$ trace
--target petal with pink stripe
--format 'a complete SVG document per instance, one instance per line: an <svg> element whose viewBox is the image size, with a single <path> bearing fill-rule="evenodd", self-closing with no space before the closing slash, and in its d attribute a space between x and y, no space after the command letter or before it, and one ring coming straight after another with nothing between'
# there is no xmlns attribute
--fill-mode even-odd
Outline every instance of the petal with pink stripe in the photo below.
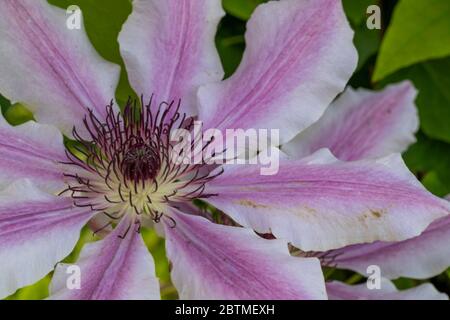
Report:
<svg viewBox="0 0 450 320"><path fill-rule="evenodd" d="M146 247L136 225L128 218L124 218L114 230L105 239L85 245L78 260L75 265L79 267L80 273L80 289L68 289L67 284L72 264L58 264L52 281L50 299L63 300L143 300L160 299L159 282L155 275L155 269L153 259Z"/></svg>
<svg viewBox="0 0 450 320"><path fill-rule="evenodd" d="M447 295L436 290L432 284L426 283L410 289L400 291L388 280L382 278L379 289L368 289L367 284L349 285L339 282L331 282L326 284L328 295L330 300L449 300Z"/></svg>
<svg viewBox="0 0 450 320"><path fill-rule="evenodd" d="M175 212L171 216L173 220L165 219L166 249L168 257L173 267L171 275L174 284L178 290L181 299L321 299L326 299L324 281L319 262L314 258L298 258L290 256L287 243L280 240L266 240L258 236L250 229L220 225L213 223L202 217Z"/></svg>
<svg viewBox="0 0 450 320"><path fill-rule="evenodd" d="M307 159L292 161L281 161L277 175L260 175L260 165L235 166L208 184L205 192L218 195L208 199L209 202L229 215L241 225L252 228L261 233L272 232L276 237L288 240L305 251L323 251L351 244L370 242L378 240L391 241L400 241L419 235L431 222L450 213L450 207L447 202L434 196L426 190L407 169L399 154L376 160L364 160L352 162L342 162L331 158L331 153L319 152Z"/></svg>
<svg viewBox="0 0 450 320"><path fill-rule="evenodd" d="M402 276L412 278L425 279L439 274L450 267L450 215L433 222L420 236L399 242L377 242L370 244L362 244L350 246L332 251L330 255L335 256L334 263L337 267L354 270L359 272L365 274L367 267L371 265L378 265L381 269L383 276L390 279L394 279Z"/></svg>
<svg viewBox="0 0 450 320"><path fill-rule="evenodd" d="M140 94L147 96L154 94L157 101L169 101L181 99L183 111L189 114L196 113L196 91L201 84L222 80L223 74L220 60L214 44L214 40L217 26L224 13L222 9L220 0L147 0L134 0L133 5L133 12L125 24L119 38L121 52L124 59L132 86Z"/></svg>
<svg viewBox="0 0 450 320"><path fill-rule="evenodd" d="M56 197L40 191L27 180L21 180L0 193L0 298L10 295L16 290L24 286L30 285L43 277L53 269L55 264L68 255L73 249L79 237L80 230L93 214L86 208L80 208L74 207L70 198Z"/></svg>
<svg viewBox="0 0 450 320"><path fill-rule="evenodd" d="M0 187L5 186L17 179L26 178L31 180L37 185L45 190L54 191L62 190L64 187L64 178L58 162L66 160L62 135L56 128L45 125L38 124L33 121L14 127L10 125L0 116Z"/></svg>
<svg viewBox="0 0 450 320"><path fill-rule="evenodd" d="M417 111L414 103L416 91L410 82L403 82L399 84L389 86L379 92L375 92L364 89L355 90L348 88L327 110L320 120L299 134L296 138L283 147L284 151L292 156L301 157L307 156L322 148L328 148L338 158L342 160L354 160L381 157L394 153L405 151L407 147L415 141L414 135L418 128L418 120Z"/></svg>
<svg viewBox="0 0 450 320"><path fill-rule="evenodd" d="M356 67L357 55L352 42L353 33L345 17L340 0L284 0L267 2L258 6L247 24L246 41L246 49L240 65L234 75L220 83L207 85L199 90L200 108L200 119L204 121L206 128L217 128L222 130L244 128L279 129L281 143L287 142L302 130L317 120L336 96L344 89L347 82Z"/></svg>
<svg viewBox="0 0 450 320"><path fill-rule="evenodd" d="M68 17L64 10L51 6L44 0L1 0L0 5L0 92L11 100L25 103L35 114L36 119L41 122L55 125L67 135L71 135L71 130L75 124L81 132L83 118L86 112L86 107L92 109L97 116L102 117L106 115L106 106L113 99L119 76L119 67L103 60L91 45L84 30L70 30L66 25Z"/></svg>

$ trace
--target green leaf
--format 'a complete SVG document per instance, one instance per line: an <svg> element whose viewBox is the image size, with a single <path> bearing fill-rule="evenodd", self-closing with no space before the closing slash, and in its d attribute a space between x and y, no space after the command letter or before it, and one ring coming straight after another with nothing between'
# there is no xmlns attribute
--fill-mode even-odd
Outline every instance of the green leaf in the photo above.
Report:
<svg viewBox="0 0 450 320"><path fill-rule="evenodd" d="M0 109L2 113L6 112L6 110L10 107L11 103L7 98L1 95L0 96Z"/></svg>
<svg viewBox="0 0 450 320"><path fill-rule="evenodd" d="M450 57L442 59L425 62L402 70L387 78L385 82L396 82L405 79L411 79L416 87L419 91L418 97L416 101L419 111L421 125L421 129L429 136L433 138L445 141L450 143Z"/></svg>
<svg viewBox="0 0 450 320"><path fill-rule="evenodd" d="M407 165L417 176L422 177L422 183L432 192L439 196L444 196L450 193L450 169L449 165L450 161L450 144L435 140L429 138L422 133L417 134L418 141L407 150L403 157Z"/></svg>
<svg viewBox="0 0 450 320"><path fill-rule="evenodd" d="M412 288L418 285L424 281L406 278L399 278L392 281L399 290L404 290Z"/></svg>
<svg viewBox="0 0 450 320"><path fill-rule="evenodd" d="M6 300L40 300L48 297L49 293L49 289L48 289L51 279L50 275L46 275L46 276L34 284L20 289L12 295L6 298Z"/></svg>
<svg viewBox="0 0 450 320"><path fill-rule="evenodd" d="M234 36L222 38L218 39L217 43L217 47L222 63L225 73L225 77L228 77L235 71L239 64L245 47L243 39L243 36L237 35L239 36Z"/></svg>
<svg viewBox="0 0 450 320"><path fill-rule="evenodd" d="M87 35L94 47L101 56L107 60L120 65L122 69L121 75L118 87L116 91L116 98L119 104L123 105L130 96L135 98L136 95L130 85L123 61L120 54L119 45L117 39L123 24L131 12L132 6L130 0L48 0L48 2L63 9L67 9L70 5L75 5L79 6L82 12Z"/></svg>
<svg viewBox="0 0 450 320"><path fill-rule="evenodd" d="M245 41L244 37L245 29L245 22L228 15L224 17L219 26L215 41L216 45L225 73L225 78L229 77L237 68L241 60L245 47Z"/></svg>
<svg viewBox="0 0 450 320"><path fill-rule="evenodd" d="M355 25L361 25L364 21L364 26L365 24L367 8L371 5L378 3L378 0L343 0L343 6L347 16L350 21Z"/></svg>
<svg viewBox="0 0 450 320"><path fill-rule="evenodd" d="M436 171L431 171L424 176L421 182L429 191L436 195L440 197L444 197L450 193L450 187L443 182Z"/></svg>
<svg viewBox="0 0 450 320"><path fill-rule="evenodd" d="M369 30L366 25L364 21L362 24L354 28L355 33L354 40L354 44L357 49L358 53L358 65L356 71L360 70L369 59L371 57L376 54L380 46L381 40L381 34L380 30Z"/></svg>
<svg viewBox="0 0 450 320"><path fill-rule="evenodd" d="M170 279L169 264L166 253L165 248L165 241L156 233L155 229L149 229L145 228L141 230L144 241L148 249L153 257L155 261L155 271L156 275L160 281L161 289L161 298L164 300L170 300L178 298L178 294Z"/></svg>
<svg viewBox="0 0 450 320"><path fill-rule="evenodd" d="M256 7L260 4L268 0L222 0L222 4L226 12L234 16L243 20L248 20Z"/></svg>
<svg viewBox="0 0 450 320"><path fill-rule="evenodd" d="M368 15L367 14L367 8L371 5L377 4L380 0L360 0L356 1L352 0L343 0L343 6L347 17L350 22L351 26L355 33L353 42L358 52L358 64L356 70L356 72L360 71L372 56L373 56L378 52L381 42L381 30L373 29L374 30L368 29L366 23Z"/></svg>
<svg viewBox="0 0 450 320"><path fill-rule="evenodd" d="M444 57L450 54L450 1L446 0L402 0L395 9L392 21L388 29L384 40L381 46L380 52L373 77L373 81L378 81L390 74L402 68L425 60Z"/></svg>
<svg viewBox="0 0 450 320"><path fill-rule="evenodd" d="M19 103L17 103L12 105L4 112L4 116L7 121L12 125L18 125L34 119L32 112L28 110L25 106Z"/></svg>

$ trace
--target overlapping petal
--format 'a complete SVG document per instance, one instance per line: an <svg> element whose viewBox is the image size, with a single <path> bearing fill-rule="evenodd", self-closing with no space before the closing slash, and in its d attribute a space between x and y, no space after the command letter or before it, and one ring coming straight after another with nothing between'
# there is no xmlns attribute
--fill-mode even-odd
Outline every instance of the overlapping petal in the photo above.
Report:
<svg viewBox="0 0 450 320"><path fill-rule="evenodd" d="M432 223L423 233L416 237L400 242L377 242L370 244L362 244L350 246L333 251L330 255L335 256L333 263L338 267L354 270L364 274L368 266L373 265L379 266L384 277L394 279L402 276L413 278L428 278L436 275L442 272L450 266L450 216L446 216Z"/></svg>
<svg viewBox="0 0 450 320"><path fill-rule="evenodd" d="M342 160L354 160L381 157L394 153L405 151L407 147L415 141L414 135L418 127L418 119L417 112L414 102L416 91L410 82L405 82L390 86L379 92L374 92L364 89L355 90L348 88L326 111L319 121L299 134L294 140L283 146L283 150L292 156L305 157L322 148L328 148L338 158Z"/></svg>
<svg viewBox="0 0 450 320"><path fill-rule="evenodd" d="M191 114L196 113L196 91L201 84L222 80L223 72L219 57L214 44L214 39L218 23L224 14L220 0L135 0L133 4L133 12L124 26L119 38L121 50L128 72L131 84L138 94L149 95L154 94L157 101L168 101L181 99L184 112Z"/></svg>
<svg viewBox="0 0 450 320"><path fill-rule="evenodd" d="M349 285L338 282L331 282L326 284L328 296L330 300L448 300L448 296L436 290L432 284L426 283L410 289L399 291L389 280L381 279L380 288L368 289L367 284Z"/></svg>
<svg viewBox="0 0 450 320"><path fill-rule="evenodd" d="M392 241L404 240L418 235L434 220L449 214L449 204L427 192L408 170L398 154L378 160L366 160L351 162L342 162L332 158L329 152L320 151L306 159L294 161L281 161L278 175L260 175L260 165L235 166L208 184L206 192L218 195L207 200L225 212L242 225L253 228L258 232L265 233L271 232L277 237L288 240L303 250L322 251L357 243L372 242L377 240Z"/></svg>
<svg viewBox="0 0 450 320"><path fill-rule="evenodd" d="M353 33L348 24L340 0L281 0L259 5L248 22L246 36L246 49L241 63L235 74L221 83L206 85L199 90L200 110L200 119L204 121L206 128L217 128L222 130L244 128L280 129L281 143L286 142L318 119L337 94L342 91L355 68L357 60L356 52L352 42Z"/></svg>
<svg viewBox="0 0 450 320"><path fill-rule="evenodd" d="M55 197L39 190L28 181L24 180L15 183L0 193L0 298L11 294L17 289L35 282L42 278L53 269L55 264L69 254L73 249L79 237L80 230L92 215L88 208L73 207L71 198Z"/></svg>
<svg viewBox="0 0 450 320"><path fill-rule="evenodd" d="M139 232L136 231L137 226L125 217L120 223L105 239L85 245L78 260L75 265L80 268L80 288L70 289L66 285L70 274L70 264L58 264L51 285L51 299L96 300L135 300L160 299L159 282L155 275L155 269L153 259L147 249Z"/></svg>
<svg viewBox="0 0 450 320"><path fill-rule="evenodd" d="M0 92L11 100L25 103L35 114L36 119L41 122L55 125L69 135L74 125L79 125L78 130L88 107L92 109L97 116L102 117L106 116L105 107L113 98L119 75L119 68L101 58L91 45L83 29L70 30L66 25L68 17L64 10L51 6L44 0L1 0L0 5Z"/></svg>
<svg viewBox="0 0 450 320"><path fill-rule="evenodd" d="M259 237L252 231L248 229L220 225L212 223L204 218L178 212L171 215L173 221L165 218L166 248L168 257L172 264L172 280L178 291L181 299L326 299L323 277L318 260L314 258L298 258L290 256L286 242L279 240L266 240Z"/></svg>
<svg viewBox="0 0 450 320"><path fill-rule="evenodd" d="M14 127L10 125L0 116L0 187L5 186L17 179L26 178L33 181L37 185L49 191L55 191L63 189L64 183L59 161L65 161L66 157L64 151L63 138L61 134L56 128L45 125L38 124L33 121Z"/></svg>

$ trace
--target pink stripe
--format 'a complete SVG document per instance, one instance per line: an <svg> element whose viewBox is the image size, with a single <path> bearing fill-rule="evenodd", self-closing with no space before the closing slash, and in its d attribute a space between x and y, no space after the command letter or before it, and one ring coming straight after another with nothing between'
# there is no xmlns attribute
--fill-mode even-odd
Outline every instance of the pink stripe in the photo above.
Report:
<svg viewBox="0 0 450 320"><path fill-rule="evenodd" d="M152 72L152 83L154 87L148 88L164 101L169 101L173 99L181 99L185 94L186 89L185 87L190 81L198 64L196 61L200 57L198 55L201 43L202 23L201 19L205 19L204 14L204 7L203 0L192 1L190 0L184 0L178 1L168 0L167 5L167 11L171 14L170 18L163 19L161 26L166 37L162 43L156 42L157 49L152 51L153 55L152 59L155 63L154 67L159 70L156 72ZM154 43L154 39L149 39L150 44ZM163 56L160 55L163 53L170 53ZM162 32L155 30L155 32Z"/></svg>
<svg viewBox="0 0 450 320"><path fill-rule="evenodd" d="M92 93L97 91L97 85L88 78L83 75L83 82L79 73L71 63L76 61L68 48L60 44L56 33L49 35L51 31L43 18L37 15L38 12L31 14L26 7L18 1L14 1L6 0L10 7L10 15L15 18L15 24L16 28L20 29L23 36L28 40L21 43L23 45L32 44L28 49L30 53L34 52L39 54L30 54L41 67L45 65L47 71L52 72L53 76L49 78L55 87L59 87L60 93L68 93L74 101L74 107L78 106L77 113L81 120L86 112L85 108L94 108L101 116L106 116L105 105L109 102L104 100L99 95ZM82 83L88 79L88 83Z"/></svg>
<svg viewBox="0 0 450 320"><path fill-rule="evenodd" d="M170 227L171 223L166 220L166 249L173 266L172 278L180 294L182 299L308 299L319 299L324 293L321 288L322 275L318 264L292 257L288 253L287 244L280 241L271 241L260 238L249 229L217 225L199 217L178 213L172 216L176 222L175 227ZM311 282L302 277L307 277L317 282L310 288Z"/></svg>
<svg viewBox="0 0 450 320"><path fill-rule="evenodd" d="M90 211L85 208L74 208L70 198L52 198L47 201L32 201L16 204L9 204L0 206L0 236L2 245L19 243L23 241L28 241L33 238L44 234L48 231L65 226L70 226L81 220L88 220Z"/></svg>

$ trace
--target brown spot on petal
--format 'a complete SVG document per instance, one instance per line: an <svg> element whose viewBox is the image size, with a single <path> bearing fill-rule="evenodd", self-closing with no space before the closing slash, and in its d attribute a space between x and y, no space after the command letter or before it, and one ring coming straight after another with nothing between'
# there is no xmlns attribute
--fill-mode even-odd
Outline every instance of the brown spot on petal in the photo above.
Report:
<svg viewBox="0 0 450 320"><path fill-rule="evenodd" d="M380 218L381 217L381 213L378 211L371 211L372 216L374 216L376 218Z"/></svg>
<svg viewBox="0 0 450 320"><path fill-rule="evenodd" d="M383 210L369 210L369 211L364 213L360 216L358 217L358 221L366 226L369 219L379 219L384 215L385 211Z"/></svg>
<svg viewBox="0 0 450 320"><path fill-rule="evenodd" d="M237 204L244 206L248 206L257 209L265 208L269 208L268 206L256 203L250 200L240 200L236 202L239 203Z"/></svg>

